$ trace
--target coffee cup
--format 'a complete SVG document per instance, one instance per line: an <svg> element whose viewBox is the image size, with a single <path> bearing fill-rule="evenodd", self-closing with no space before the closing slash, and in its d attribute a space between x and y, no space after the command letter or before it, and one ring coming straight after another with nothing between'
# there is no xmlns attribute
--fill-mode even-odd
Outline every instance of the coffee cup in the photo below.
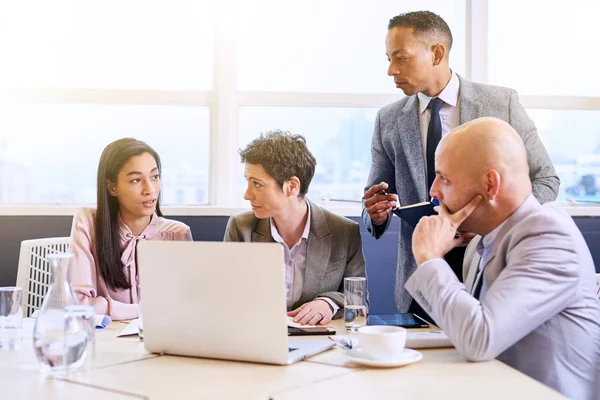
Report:
<svg viewBox="0 0 600 400"><path fill-rule="evenodd" d="M359 328L358 331L360 347L366 356L375 359L383 360L388 359L393 359L399 357L403 351L405 347L407 335L407 330L403 327L380 325L372 325Z"/></svg>

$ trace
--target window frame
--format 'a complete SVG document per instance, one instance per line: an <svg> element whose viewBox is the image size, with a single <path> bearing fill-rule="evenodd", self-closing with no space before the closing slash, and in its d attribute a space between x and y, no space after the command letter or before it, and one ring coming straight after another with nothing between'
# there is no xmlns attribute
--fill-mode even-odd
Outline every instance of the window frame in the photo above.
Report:
<svg viewBox="0 0 600 400"><path fill-rule="evenodd" d="M237 76L236 43L230 34L228 25L237 0L222 0L220 6L216 8L213 80L212 91L127 90L85 89L26 89L14 88L0 91L0 103L49 103L155 105L190 106L207 106L210 111L209 193L208 205L188 206L164 206L165 215L232 215L245 210L237 200L239 164L238 148L240 107L250 106L337 107L382 107L401 98L400 94L262 92L237 90ZM487 84L488 61L487 56L488 0L463 0L465 4L465 23L466 49L465 53L466 79ZM566 96L519 96L525 109L600 110L600 97ZM81 205L45 204L0 204L0 215L73 215ZM326 203L324 206L341 215L359 216L361 211L360 204ZM567 207L573 215L600 215L600 207Z"/></svg>

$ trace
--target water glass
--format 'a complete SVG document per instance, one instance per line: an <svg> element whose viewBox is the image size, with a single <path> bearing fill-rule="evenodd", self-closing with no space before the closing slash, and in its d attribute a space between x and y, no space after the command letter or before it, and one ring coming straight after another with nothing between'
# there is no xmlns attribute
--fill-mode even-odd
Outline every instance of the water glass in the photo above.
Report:
<svg viewBox="0 0 600 400"><path fill-rule="evenodd" d="M142 311L141 292L139 286L138 289L138 303L139 307L138 324L138 331L139 341L143 341L144 336L143 327L143 318Z"/></svg>
<svg viewBox="0 0 600 400"><path fill-rule="evenodd" d="M367 281L365 277L348 277L344 279L344 322L346 330L352 332L363 326L366 326L367 312Z"/></svg>
<svg viewBox="0 0 600 400"><path fill-rule="evenodd" d="M140 307L139 308L138 327L138 332L139 340L142 341L143 341L144 336L143 331L143 323L142 306L140 301L139 305Z"/></svg>
<svg viewBox="0 0 600 400"><path fill-rule="evenodd" d="M23 311L22 307L23 295L23 289L20 287L0 287L0 348L8 348L17 346L22 343L22 329Z"/></svg>

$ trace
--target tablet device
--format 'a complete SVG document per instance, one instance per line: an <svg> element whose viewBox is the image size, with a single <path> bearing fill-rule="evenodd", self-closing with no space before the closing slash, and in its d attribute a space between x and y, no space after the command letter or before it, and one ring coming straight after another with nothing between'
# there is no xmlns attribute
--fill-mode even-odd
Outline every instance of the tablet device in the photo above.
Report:
<svg viewBox="0 0 600 400"><path fill-rule="evenodd" d="M372 314L368 315L367 320L367 325L389 325L398 326L406 328L425 328L430 327L428 323L417 316L411 313L396 313L394 314Z"/></svg>
<svg viewBox="0 0 600 400"><path fill-rule="evenodd" d="M293 336L316 335L335 335L336 331L332 328L326 327L307 327L303 328L291 327L288 326L288 336Z"/></svg>

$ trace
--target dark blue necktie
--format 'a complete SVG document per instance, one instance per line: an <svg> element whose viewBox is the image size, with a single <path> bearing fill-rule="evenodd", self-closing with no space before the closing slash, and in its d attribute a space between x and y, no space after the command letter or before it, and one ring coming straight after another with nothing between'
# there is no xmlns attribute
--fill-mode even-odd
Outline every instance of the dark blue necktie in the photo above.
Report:
<svg viewBox="0 0 600 400"><path fill-rule="evenodd" d="M429 192L435 178L435 151L442 136L442 127L439 112L444 102L439 98L432 98L430 101L428 106L431 112L427 135L426 150L427 165L428 185L427 189L429 199Z"/></svg>
<svg viewBox="0 0 600 400"><path fill-rule="evenodd" d="M478 281L476 283L475 289L473 293L473 297L477 299L481 298L480 297L482 287L483 279L483 274ZM478 272L479 274L479 271ZM476 277L477 279L477 276Z"/></svg>

